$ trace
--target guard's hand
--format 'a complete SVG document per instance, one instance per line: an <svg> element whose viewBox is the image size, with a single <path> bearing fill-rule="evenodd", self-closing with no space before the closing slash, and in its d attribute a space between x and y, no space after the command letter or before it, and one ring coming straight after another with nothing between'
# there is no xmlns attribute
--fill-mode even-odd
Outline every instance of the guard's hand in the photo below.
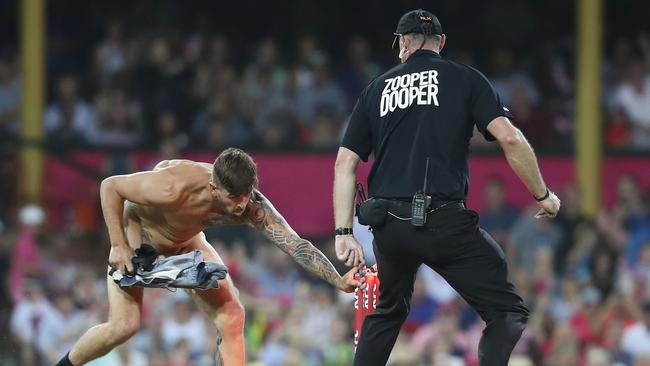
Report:
<svg viewBox="0 0 650 366"><path fill-rule="evenodd" d="M365 283L365 276L359 274L362 267L358 266L355 266L339 279L337 287L341 290L347 293L353 292L358 288L365 289L367 285Z"/></svg>
<svg viewBox="0 0 650 366"><path fill-rule="evenodd" d="M549 196L544 200L537 203L540 208L540 210L535 214L534 218L541 218L546 217L551 218L555 218L560 208L561 202L559 198L551 191L549 191Z"/></svg>
<svg viewBox="0 0 650 366"><path fill-rule="evenodd" d="M361 246L353 235L337 235L335 241L336 256L339 260L344 262L348 267L360 265L364 265L365 263L362 247Z"/></svg>
<svg viewBox="0 0 650 366"><path fill-rule="evenodd" d="M124 244L112 245L109 256L109 265L113 268L121 271L125 275L134 273L134 267L131 259L135 256L135 251L126 243Z"/></svg>

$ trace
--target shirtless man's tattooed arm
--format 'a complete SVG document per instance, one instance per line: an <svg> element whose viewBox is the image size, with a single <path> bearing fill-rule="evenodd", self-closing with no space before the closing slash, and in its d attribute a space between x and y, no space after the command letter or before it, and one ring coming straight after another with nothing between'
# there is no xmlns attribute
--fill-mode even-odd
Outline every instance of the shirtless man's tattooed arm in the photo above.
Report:
<svg viewBox="0 0 650 366"><path fill-rule="evenodd" d="M354 280L354 269L347 273L345 276L341 277L333 265L325 255L308 241L302 238L294 231L266 198L260 193L256 191L257 201L250 203L245 216L249 224L262 231L267 238L282 250L289 255L303 268L314 275L328 282L337 288L347 292L353 291L360 283Z"/></svg>

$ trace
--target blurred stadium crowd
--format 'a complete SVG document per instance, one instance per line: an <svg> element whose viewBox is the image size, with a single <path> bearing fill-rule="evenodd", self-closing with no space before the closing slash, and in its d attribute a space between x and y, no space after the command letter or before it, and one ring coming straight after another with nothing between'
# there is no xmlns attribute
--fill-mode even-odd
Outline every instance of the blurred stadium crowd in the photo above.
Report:
<svg viewBox="0 0 650 366"><path fill-rule="evenodd" d="M378 57L370 45L366 38L357 35L346 39L346 53L329 54L314 36L303 36L294 44L281 46L272 36L244 46L222 34L203 31L200 24L190 31L142 29L130 31L120 20L108 21L104 34L90 50L90 63L80 68L61 67L51 78L51 93L44 117L45 130L50 143L58 147L81 147L125 148L142 147L175 149L220 148L233 145L258 149L328 149L336 146L347 116L365 85L397 60ZM505 43L495 46L479 56L461 45L452 46L445 56L479 68L489 77L504 102L516 117L515 123L523 129L537 151L567 151L572 147L574 92L573 71L574 45L568 37L555 43L549 39L537 43L523 56ZM612 150L650 150L650 36L641 33L633 37L616 40L605 61L603 103L606 114L605 145ZM0 58L0 129L5 137L18 131L18 112L21 89L17 58L5 55ZM65 56L55 56L49 62L66 64ZM493 148L476 140L487 149Z"/></svg>
<svg viewBox="0 0 650 366"><path fill-rule="evenodd" d="M650 363L650 192L642 192L633 177L625 176L619 181L617 202L592 221L580 216L578 192L573 186L562 190L563 210L556 220L534 220L534 206L521 211L508 204L502 183L496 178L484 187L486 207L481 214L481 224L502 244L511 269L512 279L532 311L529 324L514 353L512 365L585 366L642 366ZM38 207L28 206L20 211L20 229L3 231L0 267L9 271L1 275L10 281L3 289L2 322L9 323L19 365L48 365L57 360L82 332L105 316L106 303L104 270L108 247L103 233L86 233L72 226L62 231L41 230L44 214ZM254 232L245 228L231 227L208 230L208 236L227 264L247 310L246 335L250 364L271 366L350 365L353 350L352 341L354 318L353 297L334 290L301 272L287 256ZM396 366L437 366L476 365L478 343L483 324L472 309L434 272L423 267L416 282L410 312L389 364ZM145 296L143 329L136 337L95 365L210 365L215 345L215 330L184 293L147 289ZM314 241L330 258L334 258L332 240Z"/></svg>
<svg viewBox="0 0 650 366"><path fill-rule="evenodd" d="M336 147L347 117L360 91L371 79L398 61L360 35L343 39L345 53L332 52L313 36L301 36L291 45L270 37L242 45L239 38L207 30L200 24L184 31L138 27L116 20L105 22L105 31L85 53L90 63L77 68L61 67L67 55L55 38L49 47L50 89L44 120L48 148L55 152L65 148L159 149L170 158L187 149L217 150L231 145L255 150L328 151ZM515 284L533 312L528 327L514 353L512 365L574 366L650 366L650 195L629 175L619 181L617 202L590 221L579 213L579 193L575 187L557 187L564 205L557 220L532 220L532 211L511 206L498 179L483 187L487 207L481 214L481 225L503 245ZM0 232L0 277L4 278L0 299L0 329L11 329L0 337L0 365L49 365L57 361L83 332L106 316L105 266L109 248L103 227L91 232L74 223L57 231L48 228L47 217L37 205L15 210L0 208L5 225ZM343 366L352 363L353 298L335 291L301 272L286 255L249 230L234 227L208 231L208 236L228 266L247 310L246 339L251 366ZM469 44L450 45L445 56L479 68L488 76L537 152L563 152L572 150L574 126L574 34L568 33L563 37L537 39L523 54L507 38L480 54ZM409 317L391 358L393 366L476 366L478 342L483 325L476 315L435 273L423 269L416 283ZM132 341L92 365L165 366L212 365L215 331L182 291L146 290L143 329ZM650 150L650 36L640 33L608 44L603 71L604 146L611 151L641 152ZM22 77L15 52L0 52L0 139L4 148L17 138ZM7 179L14 176L13 168L2 163L2 202L12 201ZM531 35L522 16L514 31L503 32L505 38ZM314 243L333 259L333 241L315 238ZM477 137L472 147L478 150L496 150Z"/></svg>

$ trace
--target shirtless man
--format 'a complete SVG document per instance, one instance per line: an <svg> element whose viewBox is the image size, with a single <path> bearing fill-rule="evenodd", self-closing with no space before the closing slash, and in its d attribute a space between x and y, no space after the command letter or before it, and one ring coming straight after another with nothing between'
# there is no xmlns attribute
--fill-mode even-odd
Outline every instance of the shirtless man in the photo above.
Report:
<svg viewBox="0 0 650 366"><path fill-rule="evenodd" d="M161 161L152 171L109 177L102 182L100 192L102 207L111 243L109 265L131 274L134 269L131 260L134 256L134 249L145 243L152 245L158 253L166 256L182 254L198 249L206 261L223 262L214 248L207 242L202 230L209 227L231 224L247 224L261 231L276 245L306 270L343 291L350 292L362 284L353 278L357 268L351 270L341 277L327 258L308 241L300 237L257 189L257 168L251 157L240 149L227 149L211 164L182 160ZM108 276L109 317L107 322L89 329L57 365L78 366L104 355L133 336L140 329L143 288L121 288ZM244 309L238 299L237 291L229 276L221 282L218 289L189 291L191 296L216 327L222 339L217 353L217 365L243 366L245 357L244 336Z"/></svg>

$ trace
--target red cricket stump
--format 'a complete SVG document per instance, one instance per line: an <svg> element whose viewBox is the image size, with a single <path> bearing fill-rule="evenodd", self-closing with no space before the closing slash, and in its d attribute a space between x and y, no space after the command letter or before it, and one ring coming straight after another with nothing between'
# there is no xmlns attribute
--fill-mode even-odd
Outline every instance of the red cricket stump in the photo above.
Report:
<svg viewBox="0 0 650 366"><path fill-rule="evenodd" d="M369 268L365 268L364 273L366 286L365 290L357 289L354 303L355 311L355 328L354 341L355 351L361 335L361 331L364 319L368 314L372 314L376 309L377 304L379 300L379 281L376 264Z"/></svg>

